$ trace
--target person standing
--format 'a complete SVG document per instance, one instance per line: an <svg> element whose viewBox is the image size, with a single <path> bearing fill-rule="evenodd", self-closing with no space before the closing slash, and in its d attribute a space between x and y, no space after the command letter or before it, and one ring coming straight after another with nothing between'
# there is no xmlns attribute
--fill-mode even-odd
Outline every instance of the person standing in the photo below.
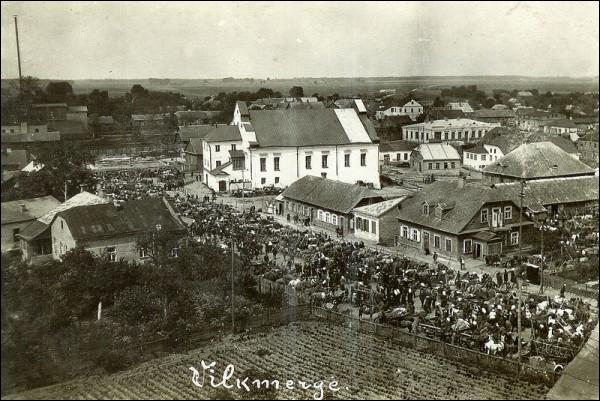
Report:
<svg viewBox="0 0 600 401"><path fill-rule="evenodd" d="M438 264L437 263L438 256L436 251L434 251L433 256L433 257L434 264Z"/></svg>

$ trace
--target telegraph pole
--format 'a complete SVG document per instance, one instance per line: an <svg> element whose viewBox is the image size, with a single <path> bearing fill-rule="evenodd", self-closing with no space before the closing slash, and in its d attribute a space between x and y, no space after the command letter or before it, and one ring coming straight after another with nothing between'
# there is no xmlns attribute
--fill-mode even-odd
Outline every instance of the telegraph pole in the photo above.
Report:
<svg viewBox="0 0 600 401"><path fill-rule="evenodd" d="M518 306L517 310L518 318L518 322L517 326L518 333L517 337L518 341L518 363L519 371L518 369L519 376L521 371L521 349L522 345L521 330L522 329L521 324L521 285L519 276L522 265L522 221L523 209L524 187L524 180L521 180L520 184L521 186L519 196L520 200L519 227L519 271L516 277L517 278L518 298Z"/></svg>
<svg viewBox="0 0 600 401"><path fill-rule="evenodd" d="M21 67L20 48L19 43L18 28L17 15L14 15L15 30L16 36L17 53L18 59L19 81L19 87L21 96L23 96L23 91L22 72Z"/></svg>
<svg viewBox="0 0 600 401"><path fill-rule="evenodd" d="M545 230L544 221L542 222L541 231L541 252L540 273L540 294L544 294L544 232Z"/></svg>

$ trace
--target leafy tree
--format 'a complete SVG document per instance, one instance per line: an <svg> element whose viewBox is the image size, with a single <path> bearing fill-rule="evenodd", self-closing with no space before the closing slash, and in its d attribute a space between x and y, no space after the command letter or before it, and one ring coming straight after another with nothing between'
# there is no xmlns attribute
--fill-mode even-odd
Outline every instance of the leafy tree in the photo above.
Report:
<svg viewBox="0 0 600 401"><path fill-rule="evenodd" d="M436 97L433 104L433 107L442 107L446 104L439 98L441 97Z"/></svg>
<svg viewBox="0 0 600 401"><path fill-rule="evenodd" d="M70 83L63 81L59 82L51 82L47 84L46 91L46 100L49 102L67 102L70 97L73 96L73 89Z"/></svg>
<svg viewBox="0 0 600 401"><path fill-rule="evenodd" d="M299 86L293 86L289 91L289 95L292 97L303 97L304 95L303 88Z"/></svg>

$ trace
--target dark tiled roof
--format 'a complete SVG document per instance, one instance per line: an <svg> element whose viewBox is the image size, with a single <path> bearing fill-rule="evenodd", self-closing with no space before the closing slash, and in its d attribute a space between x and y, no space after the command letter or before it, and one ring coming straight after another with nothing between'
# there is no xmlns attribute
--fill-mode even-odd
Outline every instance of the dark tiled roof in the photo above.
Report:
<svg viewBox="0 0 600 401"><path fill-rule="evenodd" d="M28 241L29 241L37 237L51 227L37 219L23 229L18 235L20 237Z"/></svg>
<svg viewBox="0 0 600 401"><path fill-rule="evenodd" d="M346 112L355 114L366 132L370 141L377 137L374 127L358 115L351 109L318 109L316 110L272 110L250 111L250 118L256 133L257 140L261 147L276 146L302 146L347 144L352 143L340 121L336 112Z"/></svg>
<svg viewBox="0 0 600 401"><path fill-rule="evenodd" d="M184 230L184 226L179 221L171 212L163 199L145 199L126 202L119 208L111 204L105 204L86 206L80 206L58 213L65 220L74 239L87 241L102 238L126 235L135 235L145 231L154 231L159 224L163 230Z"/></svg>
<svg viewBox="0 0 600 401"><path fill-rule="evenodd" d="M446 181L436 181L403 202L399 211L398 220L408 222L446 232L456 234L460 233L486 203L513 199L510 197L506 198L503 193L490 187L478 184L465 183L464 188L459 188L456 182ZM427 201L431 209L439 204L444 202L446 210L441 219L436 217L432 209L428 215L423 215L423 205ZM453 208L446 208L453 203Z"/></svg>
<svg viewBox="0 0 600 401"><path fill-rule="evenodd" d="M465 153L466 152L476 154L487 154L488 152L483 145L484 144L479 143L474 146L470 148L465 148L463 149Z"/></svg>
<svg viewBox="0 0 600 401"><path fill-rule="evenodd" d="M524 201L524 205L535 212L542 211L544 206L559 204L598 201L599 191L599 178L595 176L577 177L557 178L528 181L524 191L525 196ZM519 201L517 194L520 192L520 183L503 183L495 185L497 189L506 193L507 197L511 197L515 203Z"/></svg>
<svg viewBox="0 0 600 401"><path fill-rule="evenodd" d="M2 224L12 223L36 219L42 216L59 205L60 205L60 202L52 196L43 197L5 202L1 203L1 220ZM20 204L25 204L25 211L22 211Z"/></svg>
<svg viewBox="0 0 600 401"><path fill-rule="evenodd" d="M536 133L527 138L529 143L538 142L542 142L547 141L551 142L566 152L572 154L577 154L578 152L576 145L569 139L561 136L555 135L548 135Z"/></svg>
<svg viewBox="0 0 600 401"><path fill-rule="evenodd" d="M187 125L183 126L179 126L178 131L179 140L184 143L189 141L192 138L204 138L214 127L214 125Z"/></svg>
<svg viewBox="0 0 600 401"><path fill-rule="evenodd" d="M522 144L524 139L522 135L515 129L504 127L495 127L486 133L479 143L486 144L499 147L498 148L503 152L504 156Z"/></svg>
<svg viewBox="0 0 600 401"><path fill-rule="evenodd" d="M239 127L235 125L219 125L212 128L205 137L205 142L217 142L236 141L240 141L242 140Z"/></svg>
<svg viewBox="0 0 600 401"><path fill-rule="evenodd" d="M237 101L236 104L237 104L240 111L241 116L248 116L249 114L247 103L244 101Z"/></svg>
<svg viewBox="0 0 600 401"><path fill-rule="evenodd" d="M185 150L186 152L191 153L198 155L203 154L202 139L203 138L190 138Z"/></svg>
<svg viewBox="0 0 600 401"><path fill-rule="evenodd" d="M416 143L400 140L395 141L383 142L380 143L380 152L406 151L411 151L417 147Z"/></svg>
<svg viewBox="0 0 600 401"><path fill-rule="evenodd" d="M547 178L583 174L593 174L595 171L583 163L573 158L567 153L551 142L535 142L537 143L523 144L502 158L486 167L483 174L488 174L499 175L522 178Z"/></svg>
<svg viewBox="0 0 600 401"><path fill-rule="evenodd" d="M338 181L307 175L290 185L282 194L283 197L337 212L344 214L348 213L364 199L377 199L382 200L382 197L366 187L345 183Z"/></svg>

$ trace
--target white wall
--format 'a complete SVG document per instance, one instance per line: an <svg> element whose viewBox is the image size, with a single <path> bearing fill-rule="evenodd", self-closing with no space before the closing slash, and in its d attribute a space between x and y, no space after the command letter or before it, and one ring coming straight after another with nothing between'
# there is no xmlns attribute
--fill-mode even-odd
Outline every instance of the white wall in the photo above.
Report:
<svg viewBox="0 0 600 401"><path fill-rule="evenodd" d="M379 158L380 162L384 161L386 155L390 156L389 157L390 162L404 162L409 163L410 161L410 157L411 151L390 151L388 152L380 152L379 154ZM397 157L398 153L400 155L400 159L398 161Z"/></svg>
<svg viewBox="0 0 600 401"><path fill-rule="evenodd" d="M380 227L378 219L370 216L363 215L355 211L354 224L355 229L354 234L357 238L359 238L371 241L379 242ZM361 230L357 224L358 217L363 220L367 220L369 225L368 228L369 231L365 231ZM375 222L375 233L372 232L373 228L373 222Z"/></svg>
<svg viewBox="0 0 600 401"><path fill-rule="evenodd" d="M216 162L219 161L223 164L227 163L230 159L229 150L232 150L231 145L235 144L237 150L241 150L242 146L242 141L236 141L210 142L203 141L203 164L204 169L210 171L217 167ZM221 147L219 152L215 151L217 145Z"/></svg>
<svg viewBox="0 0 600 401"><path fill-rule="evenodd" d="M306 175L321 176L321 173L327 173L327 178L353 184L360 180L373 183L375 188L380 188L378 160L378 144L351 144L347 145L333 146L314 146L286 148L256 148L249 151L251 160L252 182L253 187L261 187L267 185L275 185L281 187L286 187ZM260 160L263 156L266 160L266 172L260 172ZM329 156L327 168L322 168L322 157L325 153ZM366 166L360 166L360 153L366 153ZM274 171L274 157L279 157L280 171ZM345 167L345 153L350 153L350 167ZM311 155L311 169L306 169L306 155ZM250 167L247 162L247 178L251 177L248 171ZM275 183L275 177L279 177L279 184ZM265 178L265 184L262 183L261 178Z"/></svg>

